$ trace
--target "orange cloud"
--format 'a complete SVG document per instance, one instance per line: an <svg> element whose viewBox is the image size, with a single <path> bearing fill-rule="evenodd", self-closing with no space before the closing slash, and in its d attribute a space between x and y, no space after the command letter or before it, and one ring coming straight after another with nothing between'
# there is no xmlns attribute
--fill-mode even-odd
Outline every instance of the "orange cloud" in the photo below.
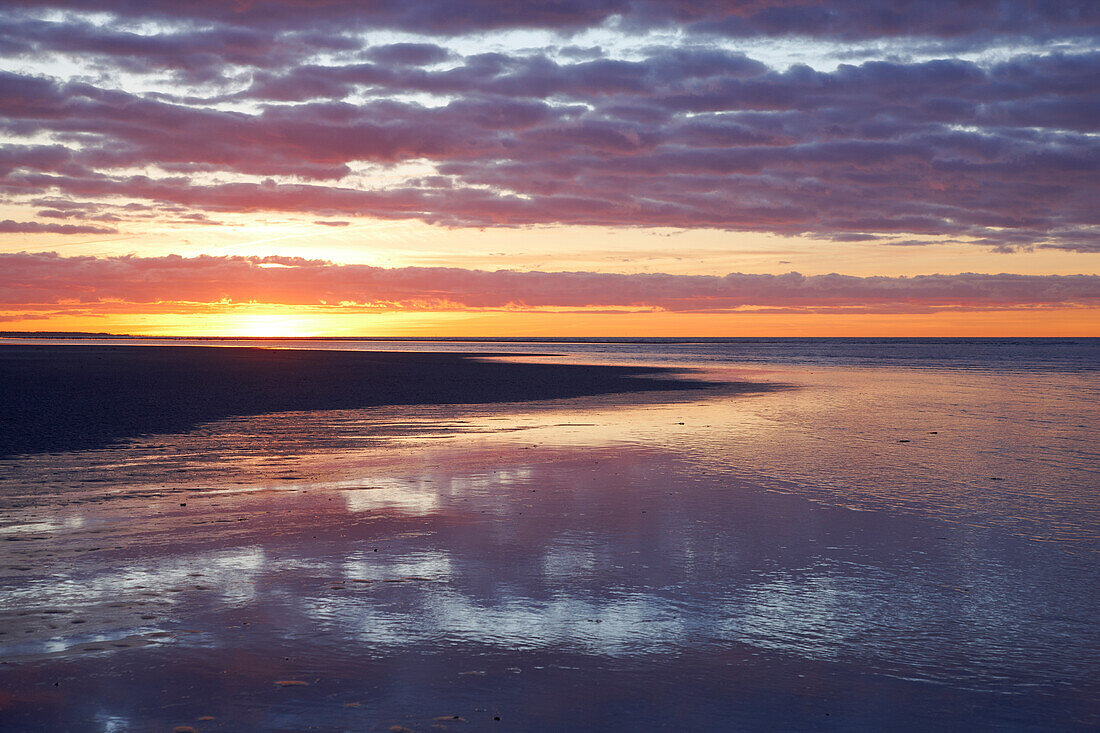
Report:
<svg viewBox="0 0 1100 733"><path fill-rule="evenodd" d="M95 310L123 305L250 303L404 311L491 310L640 310L705 313L753 310L770 313L913 313L1095 307L1100 305L1100 275L933 274L908 277L860 277L836 274L805 276L795 272L777 275L732 273L724 276L574 272L528 272L416 267L384 268L287 257L198 256L122 257L61 256L55 253L0 254L0 302L11 306L58 305Z"/></svg>

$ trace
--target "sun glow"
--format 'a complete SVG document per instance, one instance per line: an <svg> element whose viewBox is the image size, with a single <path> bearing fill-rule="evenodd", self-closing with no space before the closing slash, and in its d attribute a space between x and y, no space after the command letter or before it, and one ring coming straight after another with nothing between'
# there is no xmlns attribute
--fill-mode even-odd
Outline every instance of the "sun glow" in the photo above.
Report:
<svg viewBox="0 0 1100 733"><path fill-rule="evenodd" d="M653 312L638 313L514 311L397 311L367 312L351 309L251 304L172 312L111 313L100 316L53 314L44 319L32 313L24 320L16 313L0 313L7 331L45 330L99 332L148 336L229 338L380 337L596 337L619 336L646 337L817 337L888 336L936 337L1026 336L1071 337L1100 335L1100 309L946 312L930 317L926 314L869 314L695 313Z"/></svg>
<svg viewBox="0 0 1100 733"><path fill-rule="evenodd" d="M312 336L316 334L315 325L301 317L266 314L250 314L246 315L221 316L218 330L227 335L262 338L292 338Z"/></svg>

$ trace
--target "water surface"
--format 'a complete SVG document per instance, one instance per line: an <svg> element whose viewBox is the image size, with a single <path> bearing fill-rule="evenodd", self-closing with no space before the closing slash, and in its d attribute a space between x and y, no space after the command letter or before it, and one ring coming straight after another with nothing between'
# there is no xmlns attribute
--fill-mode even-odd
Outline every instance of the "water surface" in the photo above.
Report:
<svg viewBox="0 0 1100 733"><path fill-rule="evenodd" d="M708 378L752 379L798 385L795 390L700 399L693 393L488 406L395 407L235 418L110 449L25 457L0 463L0 690L0 726L11 729L375 730L645 730L816 729L1088 730L1100 723L1097 707L1097 392L1092 361L1057 356L991 365L840 363L715 358L695 358L661 343L650 361L694 365ZM639 345L597 344L610 361L637 362Z"/></svg>

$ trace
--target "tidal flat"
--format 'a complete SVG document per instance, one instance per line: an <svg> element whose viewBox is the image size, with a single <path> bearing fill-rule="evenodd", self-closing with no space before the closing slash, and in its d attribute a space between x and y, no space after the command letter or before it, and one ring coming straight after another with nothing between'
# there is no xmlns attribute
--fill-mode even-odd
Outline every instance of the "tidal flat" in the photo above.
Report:
<svg viewBox="0 0 1100 733"><path fill-rule="evenodd" d="M0 726L5 730L787 730L1089 730L1099 723L1097 598L1096 385L1091 372L1038 370L969 371L827 364L756 364L670 360L691 371L678 389L672 373L646 373L663 387L533 399L304 409L231 415L78 450L21 453L0 462Z"/></svg>

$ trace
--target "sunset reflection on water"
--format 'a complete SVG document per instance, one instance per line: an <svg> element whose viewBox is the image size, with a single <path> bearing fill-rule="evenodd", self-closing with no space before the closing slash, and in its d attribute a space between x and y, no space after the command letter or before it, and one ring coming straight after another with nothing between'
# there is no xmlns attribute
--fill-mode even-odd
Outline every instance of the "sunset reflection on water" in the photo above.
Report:
<svg viewBox="0 0 1100 733"><path fill-rule="evenodd" d="M453 714L481 727L499 717L525 730L595 727L621 729L823 724L835 728L929 726L1002 717L1014 726L1057 720L1064 729L1093 723L1096 595L1089 584L1095 543L1095 502L1081 495L1096 465L1088 456L1095 403L1078 399L1086 380L1069 375L1053 386L1048 378L792 368L767 374L795 390L631 405L628 398L475 408L396 408L229 419L181 436L157 436L123 448L7 461L3 472L3 553L4 685L10 697L0 720L41 721L74 731L199 725L228 730L456 725ZM47 500L30 503L33 476L50 490Z"/></svg>

